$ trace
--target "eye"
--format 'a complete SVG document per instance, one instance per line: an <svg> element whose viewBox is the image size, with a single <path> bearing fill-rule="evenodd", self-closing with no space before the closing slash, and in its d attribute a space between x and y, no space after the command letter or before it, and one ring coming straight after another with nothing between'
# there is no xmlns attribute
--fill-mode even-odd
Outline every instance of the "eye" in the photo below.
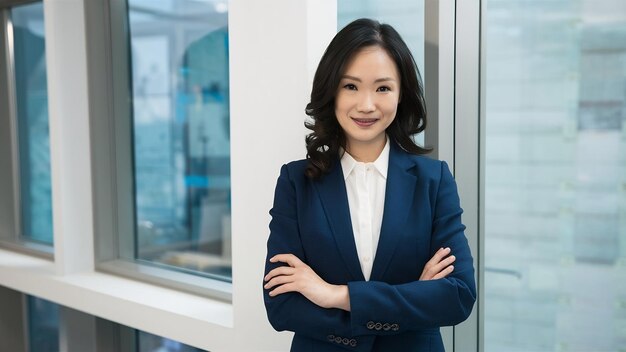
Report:
<svg viewBox="0 0 626 352"><path fill-rule="evenodd" d="M378 88L377 91L382 92L387 92L391 91L391 88L387 86L382 86Z"/></svg>
<svg viewBox="0 0 626 352"><path fill-rule="evenodd" d="M345 85L344 84L344 88L350 90L357 90L357 88L354 84L350 83L349 83Z"/></svg>

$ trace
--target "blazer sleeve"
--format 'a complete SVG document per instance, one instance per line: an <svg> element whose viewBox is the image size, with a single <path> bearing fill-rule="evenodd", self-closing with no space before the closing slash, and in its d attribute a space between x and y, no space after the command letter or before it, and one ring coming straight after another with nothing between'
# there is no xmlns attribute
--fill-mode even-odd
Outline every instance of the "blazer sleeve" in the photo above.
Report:
<svg viewBox="0 0 626 352"><path fill-rule="evenodd" d="M369 351L374 341L374 336L363 336L357 337L352 334L352 326L350 313L340 309L328 309L320 307L311 302L299 292L289 292L273 297L269 297L269 290L263 289L264 301L269 321L275 330L279 331L288 330L307 337L317 339L355 351ZM265 265L265 274L284 263L270 263L268 259L278 254L289 253L293 254L306 263L306 259L300 238L297 214L297 205L295 185L289 174L288 168L285 164L281 169L277 183L273 207L270 211L271 219L270 226L270 233L267 245L267 255Z"/></svg>
<svg viewBox="0 0 626 352"><path fill-rule="evenodd" d="M464 233L465 227L461 221L462 211L455 181L446 163L441 161L441 175L434 206L430 253L431 257L440 248L451 247L451 254L456 256L453 273L443 279L424 281L415 281L403 284L393 285L382 282L348 282L351 305L351 323L355 334L393 335L404 331L455 325L465 320L470 314L476 299L476 293L473 262L468 243Z"/></svg>

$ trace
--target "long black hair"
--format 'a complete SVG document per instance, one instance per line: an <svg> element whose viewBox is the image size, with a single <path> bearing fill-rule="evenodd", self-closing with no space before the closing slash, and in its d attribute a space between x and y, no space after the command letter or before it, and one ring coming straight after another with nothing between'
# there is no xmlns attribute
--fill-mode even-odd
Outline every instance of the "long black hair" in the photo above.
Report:
<svg viewBox="0 0 626 352"><path fill-rule="evenodd" d="M350 23L335 35L321 59L315 74L310 99L305 111L314 121L305 123L305 127L313 131L305 137L308 163L305 173L309 178L318 179L329 171L339 156L340 148L346 149L346 137L335 116L335 99L341 78L346 69L346 64L359 49L369 46L378 46L384 49L396 64L400 77L400 100L395 118L386 131L391 140L407 152L414 154L426 154L432 150L416 145L411 136L422 131L426 128L426 110L423 87L420 74L414 59L408 47L394 28L387 24L383 24L371 19L359 19Z"/></svg>

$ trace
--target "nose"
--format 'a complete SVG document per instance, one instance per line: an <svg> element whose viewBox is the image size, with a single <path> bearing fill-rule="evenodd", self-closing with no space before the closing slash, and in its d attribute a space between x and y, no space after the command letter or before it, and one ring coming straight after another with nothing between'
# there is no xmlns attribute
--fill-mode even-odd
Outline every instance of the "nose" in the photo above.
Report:
<svg viewBox="0 0 626 352"><path fill-rule="evenodd" d="M375 104L372 95L369 93L363 93L359 98L358 105L357 103L357 108L358 112L365 113L369 113L375 111Z"/></svg>

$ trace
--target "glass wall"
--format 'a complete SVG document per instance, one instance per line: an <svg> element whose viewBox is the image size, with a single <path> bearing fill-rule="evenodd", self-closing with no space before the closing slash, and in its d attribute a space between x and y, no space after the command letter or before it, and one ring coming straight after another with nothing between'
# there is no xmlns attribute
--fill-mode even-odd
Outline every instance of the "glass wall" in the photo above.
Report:
<svg viewBox="0 0 626 352"><path fill-rule="evenodd" d="M59 329L60 321L59 312L60 306L52 302L33 296L27 296L28 350L32 352L56 352L60 350L59 337ZM112 348L119 351L154 352L202 352L203 350L186 345L179 342L138 330L131 329L121 325L116 325L118 328L118 333L121 335L123 330L135 335L134 341L135 347L131 339L119 338L119 345L115 346L111 344L105 349ZM104 348L104 346L99 346L99 348ZM105 341L109 343L112 341Z"/></svg>
<svg viewBox="0 0 626 352"><path fill-rule="evenodd" d="M136 349L137 352L200 352L205 351L200 349L183 344L179 342L154 335L142 331L136 330L138 345Z"/></svg>
<svg viewBox="0 0 626 352"><path fill-rule="evenodd" d="M485 244L485 303L484 338L486 351L620 351L626 346L626 183L626 8L622 0L605 0L535 1L489 0L483 14L486 34L486 97Z"/></svg>
<svg viewBox="0 0 626 352"><path fill-rule="evenodd" d="M344 28L347 24L359 18L371 18L391 25L397 30L409 47L416 61L421 73L423 73L424 61L424 0L413 1L405 0L391 0L383 2L372 0L337 0L338 12L338 29Z"/></svg>
<svg viewBox="0 0 626 352"><path fill-rule="evenodd" d="M47 83L43 7L41 2L13 7L10 12L13 30L13 57L15 78L19 163L21 234L24 239L49 244L53 243L51 187Z"/></svg>
<svg viewBox="0 0 626 352"><path fill-rule="evenodd" d="M128 0L132 74L132 120L136 219L135 258L146 263L173 268L227 280L231 279L231 240L229 76L228 63L228 9L226 0L202 1L181 0L173 1Z"/></svg>
<svg viewBox="0 0 626 352"><path fill-rule="evenodd" d="M54 352L59 351L59 306L46 300L31 296L27 296L29 351L34 352Z"/></svg>

